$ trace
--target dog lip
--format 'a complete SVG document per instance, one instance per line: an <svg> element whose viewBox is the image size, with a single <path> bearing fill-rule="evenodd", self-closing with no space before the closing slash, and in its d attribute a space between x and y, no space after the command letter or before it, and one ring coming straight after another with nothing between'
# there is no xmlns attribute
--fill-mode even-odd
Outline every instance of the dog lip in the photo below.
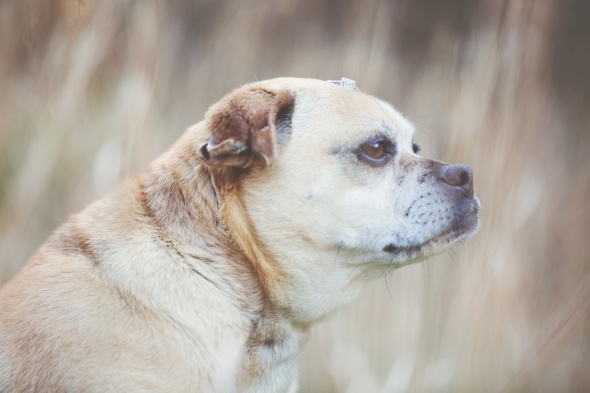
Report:
<svg viewBox="0 0 590 393"><path fill-rule="evenodd" d="M403 252L409 255L414 255L420 253L422 249L431 244L439 242L446 243L464 236L469 236L477 230L479 221L476 213L474 213L460 221L455 223L448 228L422 243L418 244L413 244L400 246L393 243L386 245L383 249L384 252L391 254L397 254Z"/></svg>
<svg viewBox="0 0 590 393"><path fill-rule="evenodd" d="M398 253L403 251L405 252L412 253L418 251L422 248L423 244L406 246L399 246L392 243L391 243L384 247L383 251L394 254L394 253Z"/></svg>
<svg viewBox="0 0 590 393"><path fill-rule="evenodd" d="M479 212L481 207L479 202L476 198L475 200L474 198L473 205L471 213L473 215L477 215Z"/></svg>

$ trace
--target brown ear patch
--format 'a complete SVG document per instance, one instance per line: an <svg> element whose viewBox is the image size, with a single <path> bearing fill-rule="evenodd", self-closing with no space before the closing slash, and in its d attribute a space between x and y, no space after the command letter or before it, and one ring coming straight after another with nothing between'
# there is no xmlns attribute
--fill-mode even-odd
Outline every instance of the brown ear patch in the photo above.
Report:
<svg viewBox="0 0 590 393"><path fill-rule="evenodd" d="M200 147L199 152L200 157L207 165L215 167L248 167L256 158L261 157L267 165L278 155L277 138L277 113L284 113L284 108L293 106L293 97L287 92L275 92L259 89L251 89L246 91L237 91L210 108L206 116L207 129L211 132L210 141Z"/></svg>

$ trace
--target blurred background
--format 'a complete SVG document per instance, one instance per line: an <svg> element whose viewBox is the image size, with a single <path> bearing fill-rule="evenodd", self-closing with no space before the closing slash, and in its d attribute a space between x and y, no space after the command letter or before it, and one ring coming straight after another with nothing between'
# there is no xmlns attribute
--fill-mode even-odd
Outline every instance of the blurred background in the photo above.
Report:
<svg viewBox="0 0 590 393"><path fill-rule="evenodd" d="M417 265L406 267L370 285L359 300L315 328L303 354L300 392L590 392L590 2L583 0L370 0L180 1L3 0L0 5L0 284L10 279L55 228L70 215L104 194L123 176L146 169L188 126L201 120L207 107L232 89L248 82L280 76L338 79L343 76L356 80L360 89L391 102L416 123L424 156L473 166L476 190L482 202L481 231L469 244Z"/></svg>

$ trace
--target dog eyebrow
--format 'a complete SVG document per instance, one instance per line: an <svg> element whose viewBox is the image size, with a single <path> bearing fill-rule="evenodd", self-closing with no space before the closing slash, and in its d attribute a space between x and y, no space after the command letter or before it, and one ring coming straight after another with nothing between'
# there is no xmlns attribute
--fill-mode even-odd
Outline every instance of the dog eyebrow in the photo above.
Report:
<svg viewBox="0 0 590 393"><path fill-rule="evenodd" d="M331 154L336 155L345 155L355 151L362 145L372 140L381 138L389 141L394 144L397 137L398 132L388 124L383 122L379 125L370 128L374 131L371 135L365 135L354 140L349 140L341 145L335 147L331 150Z"/></svg>
<svg viewBox="0 0 590 393"><path fill-rule="evenodd" d="M382 130L382 132L388 135L389 135L393 134L394 138L397 138L398 133L399 135L399 130L393 127L388 123L384 121L383 121L379 127L377 127L377 130Z"/></svg>

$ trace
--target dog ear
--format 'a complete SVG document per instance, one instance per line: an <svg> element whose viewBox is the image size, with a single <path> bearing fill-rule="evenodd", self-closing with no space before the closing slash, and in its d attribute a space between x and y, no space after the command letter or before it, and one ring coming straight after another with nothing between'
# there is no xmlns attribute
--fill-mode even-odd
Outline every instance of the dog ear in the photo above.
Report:
<svg viewBox="0 0 590 393"><path fill-rule="evenodd" d="M211 134L210 141L199 148L199 156L207 166L219 168L227 167L236 168L246 168L261 157L268 166L278 155L277 136L277 124L284 113L291 112L294 102L293 97L287 92L274 92L257 88L244 91L239 91L230 95L210 108L206 115L206 126Z"/></svg>

